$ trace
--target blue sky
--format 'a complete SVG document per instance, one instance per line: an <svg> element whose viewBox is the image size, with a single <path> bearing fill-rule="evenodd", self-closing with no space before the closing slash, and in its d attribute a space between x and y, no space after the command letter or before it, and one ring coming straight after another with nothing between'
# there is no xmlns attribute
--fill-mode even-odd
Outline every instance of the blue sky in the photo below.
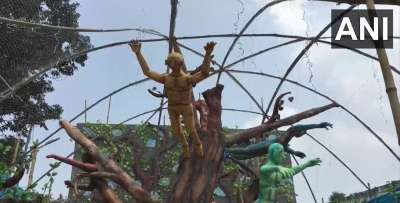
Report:
<svg viewBox="0 0 400 203"><path fill-rule="evenodd" d="M378 63L344 50L332 50L328 45L318 44L310 50L309 57L302 60L291 74L289 78L303 83L329 95L353 111L382 136L385 141L400 155L390 109ZM85 67L76 72L73 77L67 77L54 81L55 91L46 97L50 103L59 104L64 108L63 119L71 119L84 108L85 99L90 104L119 87L143 78L141 71L128 46L124 45L90 53ZM400 179L400 165L371 134L358 123L341 110L335 109L300 123L332 122L335 127L331 130L316 130L309 132L331 148L351 166L362 178L373 186L384 185L387 181ZM154 29L162 33L168 33L170 12L169 1L149 0L145 1L129 0L118 1L79 1L80 27L109 29L114 28L145 28ZM238 0L202 1L186 0L179 3L176 30L176 36L184 36L234 33L241 29L250 17L268 1L256 0L243 0L244 6ZM335 8L345 8L347 5L296 0L280 4L262 14L248 29L246 33L273 33L307 35L316 35L330 20L330 9ZM320 157L323 161L322 166L305 171L318 198L327 200L332 191L339 191L347 194L364 190L362 186L333 158L329 154L307 137L292 141L293 148L303 150L309 156L305 159ZM159 100L149 95L146 90L155 86L162 87L154 82L148 82L141 85L129 88L112 97L110 123L118 123L131 116L157 107ZM234 69L260 71L277 75L283 75L286 69L305 44L297 43L260 56L237 65ZM329 103L325 99L292 85L284 84L281 91L292 91L295 101L287 105L282 115L286 116ZM257 108L242 90L223 74L222 82L225 86L222 103L225 108L237 108L257 111ZM45 155L52 153L63 155L71 153L74 145L63 131L55 135L62 139L40 151L35 175L35 179L46 171L51 160L46 160ZM237 75L240 80L259 100L263 99L266 105L278 81L257 76ZM245 38L240 40L229 58L228 62L284 41L283 39L267 38ZM164 60L168 51L167 43L163 42L143 43L143 52L152 69L161 72L165 72ZM154 38L147 34L132 32L90 34L92 45L97 46L119 41ZM243 128L258 125L262 120L258 117L250 114L223 112L223 126L233 127L238 126ZM54 185L54 196L68 193L62 181L70 179L70 166L63 165L56 171L60 173ZM105 122L108 103L107 100L87 113L88 122ZM297 201L301 203L313 201L301 176L295 178ZM220 63L233 39L211 39L216 41L215 59ZM49 132L35 127L34 139L41 139L58 127L58 121L48 121ZM399 41L395 41L395 48L387 51L392 65L399 67ZM209 39L183 40L182 43L199 51ZM202 59L188 52L183 52L189 68L193 68L200 64ZM213 77L195 87L196 95L213 86L217 78ZM399 35L400 10L395 8L395 35ZM136 124L146 117L130 121ZM399 77L395 75L396 83L399 87ZM83 116L73 123L83 122ZM374 49L366 52L376 55ZM307 67L307 61L312 63L312 67ZM310 75L314 75L310 83Z"/></svg>

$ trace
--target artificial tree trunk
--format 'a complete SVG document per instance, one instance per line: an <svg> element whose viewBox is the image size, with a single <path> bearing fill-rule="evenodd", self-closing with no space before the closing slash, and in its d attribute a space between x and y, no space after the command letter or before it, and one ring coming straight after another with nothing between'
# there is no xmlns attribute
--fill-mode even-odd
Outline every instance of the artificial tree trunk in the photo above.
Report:
<svg viewBox="0 0 400 203"><path fill-rule="evenodd" d="M221 132L222 125L221 120L221 97L223 86L218 84L217 86L203 93L209 112L207 119L207 128L204 132L202 129L199 133L202 137L204 152L204 157L197 157L192 149L191 154L191 158L181 160L177 178L174 183L168 202L172 203L189 202L207 203L211 202L213 193L218 179L218 175L222 167L223 151L224 149L223 136ZM192 145L190 148L193 149Z"/></svg>

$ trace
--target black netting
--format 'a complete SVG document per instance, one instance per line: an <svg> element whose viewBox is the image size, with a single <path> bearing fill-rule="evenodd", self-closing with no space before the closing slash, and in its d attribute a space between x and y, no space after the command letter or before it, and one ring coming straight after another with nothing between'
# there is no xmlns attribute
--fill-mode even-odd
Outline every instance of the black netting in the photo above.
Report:
<svg viewBox="0 0 400 203"><path fill-rule="evenodd" d="M87 58L85 54L77 56L72 60L65 60L70 56L92 48L89 37L72 30L59 29L50 26L62 26L73 28L78 26L79 15L76 11L78 4L67 0L53 0L49 1L39 0L26 1L22 0L6 0L0 2L0 92L0 131L5 135L26 134L28 124L37 125L45 127L44 121L58 118L62 111L60 106L47 104L44 98L46 93L53 91L51 79L72 75L76 69L84 66ZM48 69L45 74L37 74Z"/></svg>

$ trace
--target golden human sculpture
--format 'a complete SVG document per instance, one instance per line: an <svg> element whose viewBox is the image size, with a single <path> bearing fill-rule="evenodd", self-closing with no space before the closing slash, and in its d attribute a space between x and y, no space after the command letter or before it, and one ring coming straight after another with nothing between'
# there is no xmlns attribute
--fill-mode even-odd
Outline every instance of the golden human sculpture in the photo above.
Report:
<svg viewBox="0 0 400 203"><path fill-rule="evenodd" d="M141 43L134 41L129 44L133 52L136 56L144 74L145 75L155 81L165 85L165 94L168 99L168 110L173 134L178 139L182 146L184 158L189 158L190 156L189 146L186 138L182 131L180 120L180 116L182 116L186 131L192 138L194 142L195 150L196 154L201 157L203 156L203 150L202 143L199 137L196 129L192 101L192 86L206 78L209 74L210 70L210 65L212 58L212 53L216 42L208 42L204 47L205 51L205 55L199 72L192 75L184 71L184 59L181 53L176 52L170 53L164 63L171 69L171 72L166 74L161 74L150 70L149 66L141 52ZM174 49L177 51L177 44L174 38Z"/></svg>

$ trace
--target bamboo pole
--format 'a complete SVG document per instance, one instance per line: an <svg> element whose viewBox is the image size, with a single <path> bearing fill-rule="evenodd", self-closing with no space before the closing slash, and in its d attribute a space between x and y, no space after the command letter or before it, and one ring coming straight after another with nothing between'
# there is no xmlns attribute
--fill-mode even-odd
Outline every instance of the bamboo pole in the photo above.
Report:
<svg viewBox="0 0 400 203"><path fill-rule="evenodd" d="M27 185L28 187L32 185L33 180L33 176L35 168L38 151L38 148L35 146L33 150L31 155L32 157L31 166L30 164L29 172L28 181ZM32 189L31 187L30 190Z"/></svg>
<svg viewBox="0 0 400 203"><path fill-rule="evenodd" d="M87 112L86 110L84 113L84 122L86 125L87 121ZM87 101L85 98L85 104L84 102L85 111L87 108Z"/></svg>
<svg viewBox="0 0 400 203"><path fill-rule="evenodd" d="M378 48L378 44L374 40L374 45L376 46L376 50L378 55L379 61L381 67L382 73L384 79L386 90L389 100L396 129L398 139L398 143L400 146L400 106L396 88L392 72L391 71L387 54L385 48ZM377 15L376 14L375 4L374 0L366 0L368 11L369 9L369 14L370 22L373 22L373 17Z"/></svg>
<svg viewBox="0 0 400 203"><path fill-rule="evenodd" d="M14 145L13 146L13 151L11 159L10 165L13 166L15 165L17 160L18 154L20 150L19 147L20 149L20 137L18 136L15 141Z"/></svg>
<svg viewBox="0 0 400 203"><path fill-rule="evenodd" d="M175 35L176 20L177 14L177 10L178 0L170 0L171 8L170 22L169 31L169 49L168 53L171 54L173 51L173 43L172 39ZM160 103L160 108L157 125L160 126L161 122L162 114L162 109L165 97L162 97ZM163 89L164 96L166 93L165 86ZM167 75L169 72L169 67L167 67Z"/></svg>
<svg viewBox="0 0 400 203"><path fill-rule="evenodd" d="M111 105L111 98L112 98L110 95L109 100L107 113L106 124L110 123L109 122L109 120Z"/></svg>

